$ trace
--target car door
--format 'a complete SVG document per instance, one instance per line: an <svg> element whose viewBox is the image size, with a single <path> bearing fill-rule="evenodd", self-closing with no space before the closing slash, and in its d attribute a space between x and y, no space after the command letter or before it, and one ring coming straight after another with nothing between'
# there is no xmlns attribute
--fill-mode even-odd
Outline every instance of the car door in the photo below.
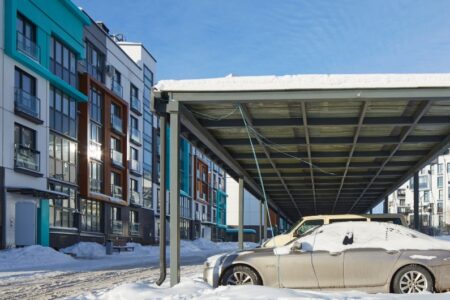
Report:
<svg viewBox="0 0 450 300"><path fill-rule="evenodd" d="M278 256L279 264L279 278L281 287L292 288L318 288L318 283L316 279L312 265L311 255L312 251L296 250L291 250L289 254L280 255Z"/></svg>
<svg viewBox="0 0 450 300"><path fill-rule="evenodd" d="M344 287L343 273L344 257L343 253L344 245L342 244L345 238L346 234L345 230L340 230L329 232L330 228L326 227L327 228L317 229L312 254L312 262L318 282L319 288L323 289L338 288Z"/></svg>

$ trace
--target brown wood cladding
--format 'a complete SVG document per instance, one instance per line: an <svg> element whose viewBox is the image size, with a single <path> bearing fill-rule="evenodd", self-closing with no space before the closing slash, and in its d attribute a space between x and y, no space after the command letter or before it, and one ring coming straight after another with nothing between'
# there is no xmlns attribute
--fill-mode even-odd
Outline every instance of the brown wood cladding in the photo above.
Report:
<svg viewBox="0 0 450 300"><path fill-rule="evenodd" d="M128 203L128 173L127 154L128 150L127 146L128 116L129 108L128 103L116 95L102 83L91 77L86 73L80 75L80 90L90 97L90 91L92 86L102 95L103 103L102 115L103 119L102 144L103 172L103 193L90 193L90 184L89 159L88 155L89 151L89 124L90 120L88 103L83 103L79 105L79 144L79 178L80 193L83 198L110 202L111 192L111 172L113 171L120 175L122 188L122 198L125 202L122 204ZM123 129L123 134L116 134L111 127L111 106L112 102L120 107ZM112 164L111 155L111 137L119 139L121 144L123 168L116 167Z"/></svg>

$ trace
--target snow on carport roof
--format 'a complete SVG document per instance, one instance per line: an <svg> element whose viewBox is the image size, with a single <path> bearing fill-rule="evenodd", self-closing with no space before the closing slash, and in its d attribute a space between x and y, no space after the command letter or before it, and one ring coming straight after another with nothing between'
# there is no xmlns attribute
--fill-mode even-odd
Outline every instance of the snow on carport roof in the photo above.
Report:
<svg viewBox="0 0 450 300"><path fill-rule="evenodd" d="M272 205L278 207L294 220L300 215L308 215L322 213L362 213L374 206L449 145L450 137L450 74L365 74L361 75L310 75L239 77L230 76L223 78L188 80L163 80L155 86L155 92L167 92L168 99L180 103L181 123L186 137L207 152L216 160L224 163L226 170L232 175L245 177L248 190L261 195L256 167L242 115L246 119L255 145L264 183ZM156 93L155 102L162 100Z"/></svg>

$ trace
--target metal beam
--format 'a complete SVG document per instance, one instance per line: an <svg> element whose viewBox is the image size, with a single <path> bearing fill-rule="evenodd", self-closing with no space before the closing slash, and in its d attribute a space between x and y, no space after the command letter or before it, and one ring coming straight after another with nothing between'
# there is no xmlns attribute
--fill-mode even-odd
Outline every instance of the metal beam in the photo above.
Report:
<svg viewBox="0 0 450 300"><path fill-rule="evenodd" d="M238 220L238 241L239 249L242 250L244 249L244 243L243 245L244 236L243 232L244 222L244 182L243 178L239 178L238 182L239 186L239 200Z"/></svg>
<svg viewBox="0 0 450 300"><path fill-rule="evenodd" d="M276 176L273 177L278 177L285 189L290 196L290 192L287 186L276 165L271 158L270 153L261 139L258 135L259 134L255 134L255 137L263 151L271 166L271 167L275 172ZM252 128L253 124L253 121L251 116L250 113L245 105L239 105L242 113L248 125ZM294 201L292 197L293 204L297 211L299 215L300 218L302 215L300 210ZM256 160L255 163L256 165Z"/></svg>
<svg viewBox="0 0 450 300"><path fill-rule="evenodd" d="M403 143L407 144L424 143L433 143L442 141L447 136L441 135L426 135L420 136L409 136L405 139L402 139L402 136L365 136L359 138L358 143L362 145L367 144L386 145L390 144L397 145L401 139ZM309 138L309 144L305 138L297 137L264 137L270 143L280 145L303 145L307 144L314 145L353 145L353 137L313 137ZM248 138L224 138L217 141L224 146L243 146L248 145ZM258 140L254 139L254 143L256 144Z"/></svg>
<svg viewBox="0 0 450 300"><path fill-rule="evenodd" d="M354 172L350 173L335 173L331 174L323 173L319 173L315 174L316 177L320 177L322 178L326 177L335 178L339 178L347 176L348 177L358 177L356 178L365 177L371 177L377 174L379 172ZM305 172L290 172L288 173L286 172L282 174L282 178L293 178L291 177L300 178L308 177L311 175ZM379 177L395 177L403 175L406 172L402 171L397 171L386 171L380 172ZM264 177L278 177L278 173L271 173L267 172L260 174ZM251 174L254 178L258 178L258 174Z"/></svg>
<svg viewBox="0 0 450 300"><path fill-rule="evenodd" d="M310 127L315 126L359 126L359 118L349 117L332 117L328 118L320 117L308 117L308 124ZM412 124L414 120L410 117L398 116L400 117L366 117L364 121L361 125L364 126L407 126ZM302 118L262 118L253 120L253 127L288 127L297 126L303 123ZM213 129L216 128L225 128L244 127L244 124L241 119L225 119L219 120L199 119L200 122L204 127ZM426 116L418 123L421 125L450 125L450 117L445 115L441 116Z"/></svg>
<svg viewBox="0 0 450 300"><path fill-rule="evenodd" d="M413 197L414 219L414 229L418 230L420 229L419 214L419 176L417 172L414 175L413 179L414 185Z"/></svg>
<svg viewBox="0 0 450 300"><path fill-rule="evenodd" d="M305 140L307 148L308 159L309 163L309 167L311 182L314 201L314 209L317 214L316 199L316 192L314 174L312 157L311 152L311 142L309 134L308 123L306 111L306 106L305 102L301 102L301 110L303 121L304 132L305 136Z"/></svg>
<svg viewBox="0 0 450 300"><path fill-rule="evenodd" d="M379 169L377 173L372 179L364 191L362 192L360 197L356 200L355 205L357 204L359 200L363 197L365 192L377 178L382 171L384 167L390 160L399 149L406 140L412 136L408 136L415 128L420 120L428 111L431 107L432 103L431 101L424 101L420 106L414 116L414 123L403 130L400 136L400 140L391 151L390 155L386 158L382 165ZM440 142L446 138L444 137ZM354 208L352 207L349 212Z"/></svg>
<svg viewBox="0 0 450 300"><path fill-rule="evenodd" d="M362 106L359 118L357 127L355 131L352 147L349 153L346 164L343 176L342 177L340 186L338 191L332 208L332 213L334 213L336 205L339 199L349 169L353 154L356 148L358 140L362 127L367 110L369 105L369 101L365 101Z"/></svg>
<svg viewBox="0 0 450 300"><path fill-rule="evenodd" d="M179 146L180 142L179 140L180 122L178 107L178 102L173 102L169 110L170 116L170 285L173 287L180 282L180 200L180 178L179 174L180 166Z"/></svg>
<svg viewBox="0 0 450 300"><path fill-rule="evenodd" d="M313 151L311 154L313 159L318 158L348 158L348 151ZM352 157L358 157L379 158L388 157L391 153L388 151L355 151ZM285 151L286 154L280 153L271 153L272 159L291 159L292 161L292 156L303 158L307 158L307 152L289 152ZM403 157L422 156L427 154L429 150L399 150L393 157ZM236 159L253 159L253 153L240 152L238 153L234 153L233 156ZM262 159L266 158L265 157L264 153L257 153L257 157Z"/></svg>
<svg viewBox="0 0 450 300"><path fill-rule="evenodd" d="M353 162L349 164L348 169L359 169L361 168L365 169L370 168L379 168L382 164L382 162L373 161L375 162ZM277 163L276 165L278 169L305 169L310 168L308 164L304 162L295 163L289 162L291 163ZM346 168L346 163L336 163L332 162L330 163L324 162L322 163L315 163L314 165L321 168L334 169L342 169ZM411 167L416 163L412 161L391 161L384 167L386 168ZM247 170L251 170L256 169L256 164L250 163L242 163L241 166ZM259 165L261 169L270 169L272 164L265 163L260 163Z"/></svg>

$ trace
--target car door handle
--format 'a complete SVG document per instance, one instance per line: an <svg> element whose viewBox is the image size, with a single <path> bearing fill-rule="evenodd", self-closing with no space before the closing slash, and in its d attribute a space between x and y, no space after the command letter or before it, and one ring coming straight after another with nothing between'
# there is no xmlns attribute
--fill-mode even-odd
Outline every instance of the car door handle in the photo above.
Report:
<svg viewBox="0 0 450 300"><path fill-rule="evenodd" d="M387 250L386 252L387 254L391 254L391 255L399 253L399 251L397 250Z"/></svg>
<svg viewBox="0 0 450 300"><path fill-rule="evenodd" d="M330 252L329 254L332 256L338 256L342 254L342 252Z"/></svg>

